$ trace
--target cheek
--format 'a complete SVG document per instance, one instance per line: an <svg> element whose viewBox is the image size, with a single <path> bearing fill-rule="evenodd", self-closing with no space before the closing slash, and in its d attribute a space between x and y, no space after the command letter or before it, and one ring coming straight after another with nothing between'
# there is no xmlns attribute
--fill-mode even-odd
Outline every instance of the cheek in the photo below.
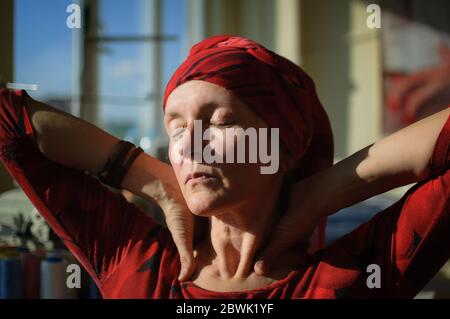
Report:
<svg viewBox="0 0 450 319"><path fill-rule="evenodd" d="M180 158L178 156L179 154L180 153L173 151L177 149L172 147L172 143L170 143L169 146L169 153L168 155L170 163L173 169L178 182L180 186L183 186L183 183L181 183L181 173L182 163Z"/></svg>
<svg viewBox="0 0 450 319"><path fill-rule="evenodd" d="M180 150L181 145L182 147L181 140L180 140L173 142L174 141L170 141L169 146L169 159L171 163L175 170L175 167L179 168L182 162L182 158Z"/></svg>
<svg viewBox="0 0 450 319"><path fill-rule="evenodd" d="M256 163L244 163L240 164L221 164L221 170L223 174L223 187L228 195L234 198L244 198L253 195L261 194L267 190L270 190L274 183L274 175L260 174L260 165Z"/></svg>
<svg viewBox="0 0 450 319"><path fill-rule="evenodd" d="M256 145L250 145L249 139L246 139L242 128L234 129L218 129L212 128L208 137L208 147L213 150L215 155L219 157L226 163L247 163L249 158L249 153L251 149L254 151L257 149L252 148ZM245 158L241 157L245 155Z"/></svg>

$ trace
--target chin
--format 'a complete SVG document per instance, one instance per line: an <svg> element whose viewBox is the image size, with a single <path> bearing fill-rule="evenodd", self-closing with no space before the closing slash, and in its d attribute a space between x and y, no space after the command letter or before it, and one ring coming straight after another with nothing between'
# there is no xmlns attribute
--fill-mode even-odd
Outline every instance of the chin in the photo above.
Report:
<svg viewBox="0 0 450 319"><path fill-rule="evenodd" d="M195 194L191 195L186 198L187 205L190 211L195 215L203 217L209 217L217 214L217 212L223 209L223 199L217 194Z"/></svg>

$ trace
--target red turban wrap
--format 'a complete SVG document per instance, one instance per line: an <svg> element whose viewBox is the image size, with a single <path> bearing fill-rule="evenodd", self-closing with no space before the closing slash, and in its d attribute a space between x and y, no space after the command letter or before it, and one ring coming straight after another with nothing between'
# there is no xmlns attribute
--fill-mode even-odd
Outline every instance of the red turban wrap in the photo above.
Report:
<svg viewBox="0 0 450 319"><path fill-rule="evenodd" d="M190 80L201 80L219 85L233 92L272 128L279 128L280 139L296 162L295 178L300 179L311 175L333 164L333 136L328 118L317 96L314 83L310 77L299 67L290 61L282 57L251 40L236 36L219 35L208 38L193 46L187 58L176 71L169 81L165 91L163 105L164 110L169 95L176 87ZM311 241L311 250L313 251L323 246L326 219L320 224Z"/></svg>

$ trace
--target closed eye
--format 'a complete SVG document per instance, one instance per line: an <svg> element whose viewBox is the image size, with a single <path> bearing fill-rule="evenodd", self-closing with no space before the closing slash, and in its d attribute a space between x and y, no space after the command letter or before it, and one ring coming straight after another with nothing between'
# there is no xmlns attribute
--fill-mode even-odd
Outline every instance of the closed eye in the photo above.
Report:
<svg viewBox="0 0 450 319"><path fill-rule="evenodd" d="M236 123L232 122L224 123L226 122L222 123L210 123L211 126L225 127L229 127L234 125Z"/></svg>
<svg viewBox="0 0 450 319"><path fill-rule="evenodd" d="M183 127L180 128L178 128L174 130L171 136L171 138L175 139L181 137L182 133L187 129Z"/></svg>

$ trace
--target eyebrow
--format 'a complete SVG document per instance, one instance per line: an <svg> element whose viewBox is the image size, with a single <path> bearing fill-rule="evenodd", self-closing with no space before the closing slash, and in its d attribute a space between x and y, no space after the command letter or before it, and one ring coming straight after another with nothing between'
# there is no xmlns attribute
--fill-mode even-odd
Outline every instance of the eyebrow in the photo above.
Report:
<svg viewBox="0 0 450 319"><path fill-rule="evenodd" d="M174 111L176 112L170 111L172 112L165 112L165 116L170 117L175 117L180 115L179 112Z"/></svg>
<svg viewBox="0 0 450 319"><path fill-rule="evenodd" d="M209 109L214 107L218 107L220 105L216 102L212 102L214 101L210 102L202 103L201 108L205 108L205 107ZM164 114L169 117L176 117L182 115L177 111L169 111Z"/></svg>

